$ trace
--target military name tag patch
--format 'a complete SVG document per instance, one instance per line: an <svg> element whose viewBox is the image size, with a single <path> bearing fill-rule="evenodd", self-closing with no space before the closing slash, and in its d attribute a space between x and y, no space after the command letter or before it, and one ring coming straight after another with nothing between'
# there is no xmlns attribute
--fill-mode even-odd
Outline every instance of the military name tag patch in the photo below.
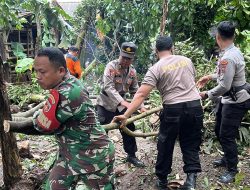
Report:
<svg viewBox="0 0 250 190"><path fill-rule="evenodd" d="M37 118L37 123L40 127L46 131L50 131L59 128L60 124L56 117L56 111L59 100L59 92L56 90L52 89L51 91L50 89L50 93L46 102L41 112Z"/></svg>
<svg viewBox="0 0 250 190"><path fill-rule="evenodd" d="M49 129L51 125L52 121L51 123L51 119L50 121L49 118L45 116L43 112L41 112L37 118L37 119L39 126L40 126L45 129Z"/></svg>

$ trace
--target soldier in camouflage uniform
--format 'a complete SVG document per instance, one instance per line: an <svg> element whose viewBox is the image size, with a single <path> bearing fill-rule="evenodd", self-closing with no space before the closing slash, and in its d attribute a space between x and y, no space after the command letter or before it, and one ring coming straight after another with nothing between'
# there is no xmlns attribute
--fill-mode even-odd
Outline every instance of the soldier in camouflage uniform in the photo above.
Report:
<svg viewBox="0 0 250 190"><path fill-rule="evenodd" d="M85 189L108 190L114 189L113 184L114 177L113 173L114 155L114 148L113 144L106 134L104 130L96 119L94 108L82 83L72 76L67 72L66 63L62 53L57 48L44 48L38 52L34 65L34 69L37 75L37 79L40 86L44 89L50 90L50 93L43 109L34 114L33 119L34 127L29 126L28 134L37 131L41 134L55 134L59 147L59 152L58 157L51 171L46 184L46 189L60 190L73 189L78 181L84 181ZM17 132L25 131L25 128L12 128L12 131Z"/></svg>
<svg viewBox="0 0 250 190"><path fill-rule="evenodd" d="M119 115L125 112L129 105L129 104L126 100L125 94L128 92L133 96L138 88L138 83L136 73L136 71L132 65L136 49L137 48L134 43L128 42L124 42L121 47L119 59L109 62L106 66L104 73L103 79L102 90L97 100L97 110L99 119L102 124L107 124L111 122L114 116ZM135 154L137 147L135 137L130 136L125 133L121 131L123 139L123 144L125 152L128 154L127 161L138 167L144 167L143 162L138 159ZM135 131L135 126L133 123L126 126L132 131ZM141 112L145 111L145 109L142 105Z"/></svg>

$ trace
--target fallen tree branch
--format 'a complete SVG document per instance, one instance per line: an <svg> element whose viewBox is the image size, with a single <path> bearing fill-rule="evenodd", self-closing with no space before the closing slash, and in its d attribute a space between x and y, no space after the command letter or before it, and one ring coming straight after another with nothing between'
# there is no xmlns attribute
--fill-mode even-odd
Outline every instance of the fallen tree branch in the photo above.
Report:
<svg viewBox="0 0 250 190"><path fill-rule="evenodd" d="M11 129L19 128L23 128L27 126L33 126L33 119L31 118L27 118L27 119L20 121L8 121L10 125Z"/></svg>
<svg viewBox="0 0 250 190"><path fill-rule="evenodd" d="M45 101L46 96L45 95L37 94L32 94L30 97L31 102L33 102L37 103Z"/></svg>
<svg viewBox="0 0 250 190"><path fill-rule="evenodd" d="M24 119L26 120L20 121L7 121L9 126L6 125L5 130L5 132L9 132L9 131L13 132L20 133L28 135L55 135L52 133L43 133L35 129L34 126L32 117L28 118Z"/></svg>
<svg viewBox="0 0 250 190"><path fill-rule="evenodd" d="M14 114L12 114L12 116L13 118L16 117L20 117L18 118L23 117L29 117L33 116L33 115L35 112L43 107L45 102L42 102L33 108L25 112L21 112ZM14 120L16 119L14 119L12 119Z"/></svg>
<svg viewBox="0 0 250 190"><path fill-rule="evenodd" d="M129 118L126 123L126 125L131 123L135 121L145 117L162 110L164 108L161 106L154 108L148 111L142 113L133 117ZM141 133L137 132L133 132L126 127L125 127L121 129L127 134L134 137L142 137L155 136L159 133L157 132ZM107 131L115 129L119 129L120 124L116 123L109 123L111 124L103 125L101 126Z"/></svg>
<svg viewBox="0 0 250 190"><path fill-rule="evenodd" d="M210 99L203 107L202 105L203 109L204 111L212 102Z"/></svg>
<svg viewBox="0 0 250 190"><path fill-rule="evenodd" d="M207 120L209 121L205 121L204 124L204 125L209 124L213 124L217 121ZM250 127L250 123L246 122L241 122L241 124L245 125L249 125Z"/></svg>
<svg viewBox="0 0 250 190"><path fill-rule="evenodd" d="M12 121L16 122L25 121L32 119L32 117L12 117Z"/></svg>
<svg viewBox="0 0 250 190"><path fill-rule="evenodd" d="M84 71L82 75L82 79L83 79L95 68L97 64L97 60L95 58L88 66Z"/></svg>

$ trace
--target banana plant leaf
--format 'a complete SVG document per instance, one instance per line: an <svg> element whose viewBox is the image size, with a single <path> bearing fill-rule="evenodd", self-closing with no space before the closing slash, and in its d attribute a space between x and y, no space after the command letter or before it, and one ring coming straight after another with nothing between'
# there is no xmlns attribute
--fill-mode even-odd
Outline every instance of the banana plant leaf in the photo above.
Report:
<svg viewBox="0 0 250 190"><path fill-rule="evenodd" d="M15 68L15 71L18 73L23 73L28 70L32 70L33 62L34 64L34 59L30 58L25 58L20 60L19 61L18 59L17 64Z"/></svg>

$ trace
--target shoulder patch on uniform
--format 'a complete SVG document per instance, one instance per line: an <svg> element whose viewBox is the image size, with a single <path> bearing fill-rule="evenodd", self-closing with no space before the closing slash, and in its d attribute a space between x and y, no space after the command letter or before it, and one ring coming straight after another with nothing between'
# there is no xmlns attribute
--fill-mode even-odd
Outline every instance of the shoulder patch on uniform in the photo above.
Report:
<svg viewBox="0 0 250 190"><path fill-rule="evenodd" d="M227 66L229 62L227 60L223 59L224 60L220 60L219 63L219 74L224 74L226 71Z"/></svg>
<svg viewBox="0 0 250 190"><path fill-rule="evenodd" d="M114 69L109 69L109 75L111 76L115 76L116 74L116 70Z"/></svg>
<svg viewBox="0 0 250 190"><path fill-rule="evenodd" d="M52 131L60 127L60 122L57 120L56 115L57 106L59 101L59 92L56 90L52 89L51 91L50 89L50 93L46 102L42 110L38 116L36 122L40 128L41 128L45 131Z"/></svg>
<svg viewBox="0 0 250 190"><path fill-rule="evenodd" d="M228 61L224 59L225 60L221 60L220 63L220 64L225 65L229 64L228 63Z"/></svg>
<svg viewBox="0 0 250 190"><path fill-rule="evenodd" d="M130 76L133 77L137 74L136 73L135 70L131 70L130 72Z"/></svg>

